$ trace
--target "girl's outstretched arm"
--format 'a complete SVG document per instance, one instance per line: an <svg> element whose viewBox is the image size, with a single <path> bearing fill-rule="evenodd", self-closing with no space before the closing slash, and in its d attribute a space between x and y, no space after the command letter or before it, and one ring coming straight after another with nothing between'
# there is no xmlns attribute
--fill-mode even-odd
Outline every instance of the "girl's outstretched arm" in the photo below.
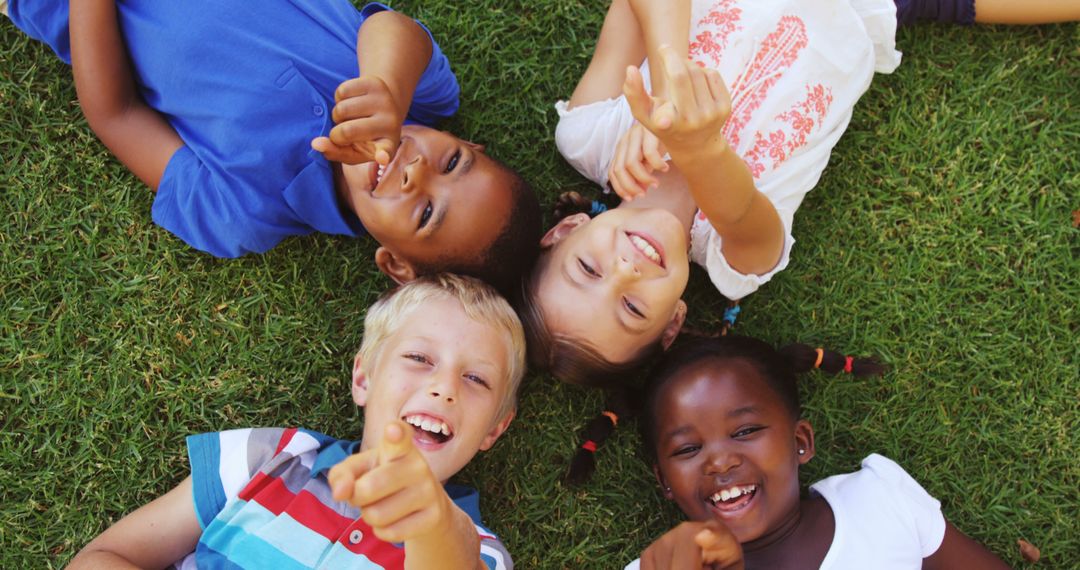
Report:
<svg viewBox="0 0 1080 570"><path fill-rule="evenodd" d="M599 38L588 67L573 92L568 105L571 108L619 96L625 68L629 65L639 65L645 57L645 46L640 27L628 0L613 0L606 14Z"/></svg>
<svg viewBox="0 0 1080 570"><path fill-rule="evenodd" d="M137 90L126 48L119 29L115 0L71 0L69 10L69 27L72 67L79 103L90 127L115 156L147 185L156 191L169 160L183 142L165 118L145 104Z"/></svg>
<svg viewBox="0 0 1080 570"><path fill-rule="evenodd" d="M935 553L923 560L923 570L957 570L969 568L977 568L987 570L1008 570L1008 566L982 545L965 535L946 520L946 529L941 545Z"/></svg>
<svg viewBox="0 0 1080 570"><path fill-rule="evenodd" d="M748 167L729 145L721 131L730 114L730 97L722 79L716 70L702 68L665 46L654 63L653 74L666 74L670 92L668 98L656 98L645 91L640 71L633 67L627 68L624 92L636 120L658 137L668 150L674 163L685 178L696 204L723 239L723 254L733 268L745 274L762 274L772 269L779 260L783 249L785 232L780 216L768 198L757 189Z"/></svg>

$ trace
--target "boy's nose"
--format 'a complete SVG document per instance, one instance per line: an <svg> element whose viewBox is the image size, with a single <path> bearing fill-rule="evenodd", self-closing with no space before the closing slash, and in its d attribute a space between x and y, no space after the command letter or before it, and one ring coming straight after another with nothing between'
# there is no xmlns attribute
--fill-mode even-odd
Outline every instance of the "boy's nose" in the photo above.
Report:
<svg viewBox="0 0 1080 570"><path fill-rule="evenodd" d="M427 162L423 155L417 155L408 162L404 168L404 178L402 188L402 193L407 193L420 187L424 178L426 177L426 168Z"/></svg>
<svg viewBox="0 0 1080 570"><path fill-rule="evenodd" d="M459 383L456 375L437 372L429 389L429 395L437 399L441 399L453 404L456 400L456 395Z"/></svg>

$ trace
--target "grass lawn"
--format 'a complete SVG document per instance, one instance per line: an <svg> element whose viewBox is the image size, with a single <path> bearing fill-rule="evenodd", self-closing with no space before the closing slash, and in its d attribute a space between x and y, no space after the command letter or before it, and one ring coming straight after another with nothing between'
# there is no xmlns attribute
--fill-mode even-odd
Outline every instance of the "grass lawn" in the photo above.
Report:
<svg viewBox="0 0 1080 570"><path fill-rule="evenodd" d="M956 28L930 25L899 32L905 62L893 75L878 76L862 100L824 175L798 213L792 266L745 302L738 331L778 342L825 343L856 354L876 354L892 366L885 378L865 381L814 374L805 377L804 399L818 438L818 455L802 474L805 482L852 469L873 451L894 458L942 502L946 517L1013 565L1024 566L1014 542L1022 537L1042 548L1045 568L1074 568L1080 557L1080 242L1074 212L1080 209L1080 26ZM67 66L2 20L0 31L0 215L0 568L57 568L109 524L176 483L186 475L185 434L253 425L299 425L344 437L360 434L361 416L347 395L351 358L361 339L363 310L389 283L372 264L373 243L325 237L293 238L266 255L221 261L192 250L150 221L151 193L107 153L82 120ZM569 489L558 482L581 425L600 409L601 396L534 374L524 384L519 417L501 442L462 472L459 480L481 487L486 522L504 538L519 568L620 568L681 517L658 493L633 429L622 429L599 453L600 470L586 487ZM426 21L451 59L463 87L462 111L447 127L481 143L532 180L547 204L564 187L593 191L560 159L553 141L556 99L568 96L589 59L605 8L604 1L556 0L548 2L409 0L396 6ZM688 292L692 325L707 328L718 323L724 302L697 269Z"/></svg>

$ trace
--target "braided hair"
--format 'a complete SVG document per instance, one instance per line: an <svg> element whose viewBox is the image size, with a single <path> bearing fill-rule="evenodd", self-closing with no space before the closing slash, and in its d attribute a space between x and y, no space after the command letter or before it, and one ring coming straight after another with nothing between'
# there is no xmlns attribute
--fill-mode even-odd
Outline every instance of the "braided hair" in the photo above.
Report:
<svg viewBox="0 0 1080 570"><path fill-rule="evenodd" d="M778 349L763 341L750 337L719 333L707 334L684 332L671 348L659 360L649 373L639 401L625 398L617 403L627 407L617 417L623 420L627 411L631 414L642 413L639 424L643 442L651 458L655 452L655 430L653 408L659 389L684 369L706 358L741 359L756 367L770 387L781 399L794 417L802 415L795 375L817 368L835 374L842 371L858 377L881 375L887 368L872 359L858 359L830 350L802 344L790 344ZM615 422L611 421L609 427L604 426L609 410L589 422L583 433L585 441L575 454L565 478L568 483L578 484L588 480L595 469L595 451L611 433Z"/></svg>

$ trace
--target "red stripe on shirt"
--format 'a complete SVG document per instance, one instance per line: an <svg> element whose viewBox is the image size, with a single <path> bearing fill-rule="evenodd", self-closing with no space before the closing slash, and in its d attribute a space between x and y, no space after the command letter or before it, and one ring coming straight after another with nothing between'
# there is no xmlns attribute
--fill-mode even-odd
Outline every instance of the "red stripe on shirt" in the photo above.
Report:
<svg viewBox="0 0 1080 570"><path fill-rule="evenodd" d="M372 561L385 568L404 568L405 552L404 548L398 547L391 543L383 541L374 535L373 528L361 519L356 519L341 535L338 542L352 553L364 555ZM357 543L353 545L351 537L354 531L362 532L362 539Z"/></svg>
<svg viewBox="0 0 1080 570"><path fill-rule="evenodd" d="M297 431L297 428L289 428L285 429L279 441L274 453L274 457L281 453L284 449L291 441Z"/></svg>
<svg viewBox="0 0 1080 570"><path fill-rule="evenodd" d="M247 501L253 501L270 511L276 516L281 514L295 498L295 494L291 492L280 478L271 477L259 471L252 479L238 494L238 498Z"/></svg>
<svg viewBox="0 0 1080 570"><path fill-rule="evenodd" d="M285 513L304 526L316 532L331 541L341 536L342 530L353 522L352 518L343 517L334 510L325 505L313 494L305 490L297 494L294 500L285 508Z"/></svg>

